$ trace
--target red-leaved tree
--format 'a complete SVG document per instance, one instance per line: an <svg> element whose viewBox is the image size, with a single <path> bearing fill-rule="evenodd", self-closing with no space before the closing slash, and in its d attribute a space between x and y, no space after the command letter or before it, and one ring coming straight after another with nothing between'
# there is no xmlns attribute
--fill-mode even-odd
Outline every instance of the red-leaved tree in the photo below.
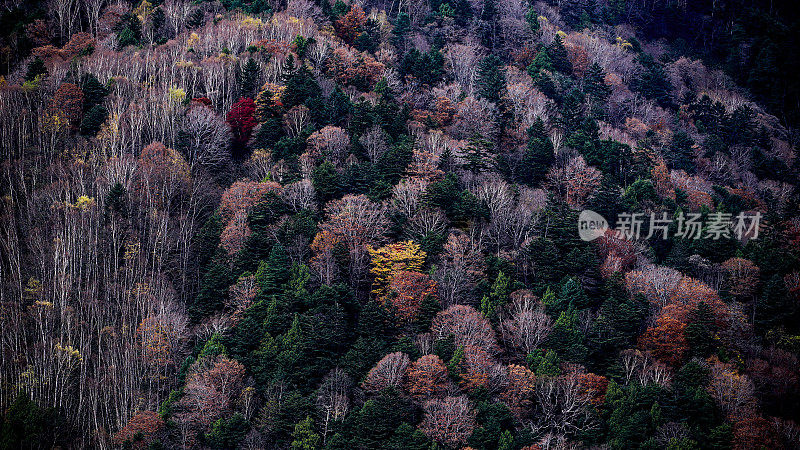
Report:
<svg viewBox="0 0 800 450"><path fill-rule="evenodd" d="M155 437L164 427L164 422L156 412L150 411L139 411L131 417L127 424L118 431L112 438L112 444L119 447L124 447L126 443L135 449L140 449L148 447Z"/></svg>
<svg viewBox="0 0 800 450"><path fill-rule="evenodd" d="M231 106L231 110L226 114L226 121L230 127L233 135L234 141L242 146L247 143L251 136L253 128L258 124L255 118L255 103L253 99L249 98L241 98Z"/></svg>

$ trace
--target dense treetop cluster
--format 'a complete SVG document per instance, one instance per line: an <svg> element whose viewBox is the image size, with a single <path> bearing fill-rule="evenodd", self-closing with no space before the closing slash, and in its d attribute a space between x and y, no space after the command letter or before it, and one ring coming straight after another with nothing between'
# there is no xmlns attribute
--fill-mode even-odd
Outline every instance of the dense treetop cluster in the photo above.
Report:
<svg viewBox="0 0 800 450"><path fill-rule="evenodd" d="M0 448L544 449L549 448L796 449L800 444L800 202L795 128L800 120L796 16L780 2L641 0L351 0L42 0L5 3L0 20ZM694 214L706 224L698 240L681 233L676 219L662 235L626 237L610 231L591 242L580 239L577 224L582 209L591 209L613 222L622 213L673 218ZM711 232L709 220L742 215L760 216L761 228L738 237L730 227Z"/></svg>

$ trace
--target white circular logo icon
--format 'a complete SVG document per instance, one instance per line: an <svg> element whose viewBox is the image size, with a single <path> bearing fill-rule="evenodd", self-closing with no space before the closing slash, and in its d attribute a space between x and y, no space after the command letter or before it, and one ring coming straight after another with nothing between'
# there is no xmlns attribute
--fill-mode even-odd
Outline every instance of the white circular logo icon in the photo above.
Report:
<svg viewBox="0 0 800 450"><path fill-rule="evenodd" d="M592 241L603 235L608 229L608 223L603 216L591 210L583 210L580 214L578 220L578 230L580 238L584 241Z"/></svg>

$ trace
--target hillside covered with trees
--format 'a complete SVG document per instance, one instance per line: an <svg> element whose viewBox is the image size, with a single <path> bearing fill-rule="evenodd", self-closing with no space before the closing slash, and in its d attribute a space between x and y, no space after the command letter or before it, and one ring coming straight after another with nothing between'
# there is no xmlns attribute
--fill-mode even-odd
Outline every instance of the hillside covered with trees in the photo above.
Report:
<svg viewBox="0 0 800 450"><path fill-rule="evenodd" d="M0 449L474 449L800 449L800 201L797 148L800 113L800 23L790 1L730 0L4 0L0 9ZM608 228L583 236L584 209L607 218Z"/></svg>

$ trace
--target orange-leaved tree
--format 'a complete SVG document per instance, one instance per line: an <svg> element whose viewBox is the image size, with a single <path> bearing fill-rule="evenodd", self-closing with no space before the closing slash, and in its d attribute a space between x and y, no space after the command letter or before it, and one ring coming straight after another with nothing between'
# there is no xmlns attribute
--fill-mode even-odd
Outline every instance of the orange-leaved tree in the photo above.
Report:
<svg viewBox="0 0 800 450"><path fill-rule="evenodd" d="M447 369L440 357L436 355L430 354L421 357L409 366L407 374L406 388L409 394L418 400L423 400L444 394L447 388L448 376Z"/></svg>
<svg viewBox="0 0 800 450"><path fill-rule="evenodd" d="M512 364L508 366L508 375L507 384L504 390L500 395L500 399L504 402L516 417L521 420L529 413L535 388L536 375L526 367Z"/></svg>
<svg viewBox="0 0 800 450"><path fill-rule="evenodd" d="M651 351L654 356L659 360L668 364L673 367L677 367L683 362L684 356L689 348L684 332L686 328L687 323L667 313L662 313L657 319L655 325L647 329L640 337L639 344L642 349Z"/></svg>
<svg viewBox="0 0 800 450"><path fill-rule="evenodd" d="M362 8L356 4L353 4L348 12L338 19L336 20L335 25L336 30L340 37L347 43L352 44L356 37L360 34L361 30L366 22L366 15Z"/></svg>
<svg viewBox="0 0 800 450"><path fill-rule="evenodd" d="M437 294L437 286L435 281L433 281L429 275L419 272L401 271L394 276L389 285L389 291L386 296L380 298L386 304L390 304L400 318L405 321L412 321L417 318L423 301L427 298L436 298Z"/></svg>

